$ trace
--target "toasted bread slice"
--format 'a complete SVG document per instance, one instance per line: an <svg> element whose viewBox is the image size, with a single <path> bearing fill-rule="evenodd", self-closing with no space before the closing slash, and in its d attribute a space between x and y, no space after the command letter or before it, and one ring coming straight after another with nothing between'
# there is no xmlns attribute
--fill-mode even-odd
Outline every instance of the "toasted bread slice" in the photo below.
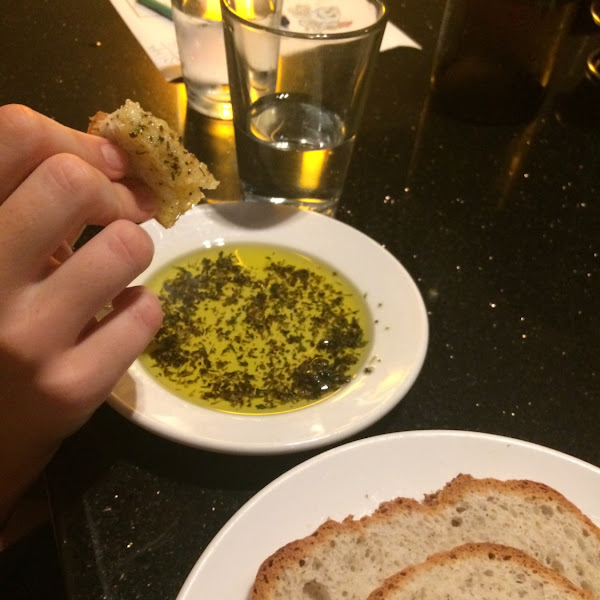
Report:
<svg viewBox="0 0 600 600"><path fill-rule="evenodd" d="M433 553L449 550L465 543L490 542L517 548L566 577L576 586L590 591L596 599L600 600L600 529L566 498L553 489L540 483L522 480L501 481L494 479L476 479L467 475L459 475L436 494L428 495L422 503L410 498L400 498L381 504L373 514L357 520L350 516L341 522L328 520L311 535L287 544L264 561L257 574L251 594L250 600L363 600L387 578L411 565L422 562Z"/></svg>
<svg viewBox="0 0 600 600"><path fill-rule="evenodd" d="M179 216L204 199L203 189L215 189L218 183L205 165L183 147L180 138L165 121L142 109L138 103L128 100L125 104L110 114L99 112L90 119L88 133L105 137L120 146L129 154L131 167L131 176L140 179L149 186L157 197L158 207L155 217L160 224L167 228L173 226Z"/></svg>
<svg viewBox="0 0 600 600"><path fill-rule="evenodd" d="M539 600L594 600L591 594L575 586L566 578L519 550L496 544L482 543L463 545L449 551L432 555L425 562L412 566L389 578L377 589L369 595L368 600L438 600L442 598L449 600Z"/></svg>

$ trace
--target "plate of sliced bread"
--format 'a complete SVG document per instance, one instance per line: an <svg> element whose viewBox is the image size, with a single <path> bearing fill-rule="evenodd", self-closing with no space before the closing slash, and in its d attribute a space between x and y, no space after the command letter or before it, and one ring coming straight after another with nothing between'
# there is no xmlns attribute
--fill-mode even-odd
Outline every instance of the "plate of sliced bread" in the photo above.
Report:
<svg viewBox="0 0 600 600"><path fill-rule="evenodd" d="M180 591L178 600L225 598L229 600L406 600L414 598L489 599L507 598L600 600L600 469L571 456L526 441L475 432L434 430L406 432L377 436L339 446L302 463L268 485L237 512L204 551Z"/></svg>

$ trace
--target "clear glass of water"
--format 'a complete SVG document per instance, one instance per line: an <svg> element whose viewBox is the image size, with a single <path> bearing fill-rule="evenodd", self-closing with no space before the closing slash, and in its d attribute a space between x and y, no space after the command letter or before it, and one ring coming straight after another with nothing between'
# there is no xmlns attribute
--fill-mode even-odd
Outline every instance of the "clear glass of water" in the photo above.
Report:
<svg viewBox="0 0 600 600"><path fill-rule="evenodd" d="M221 119L232 119L232 113L220 5L219 0L172 0L172 14L175 27L178 47L189 105L197 111L210 117Z"/></svg>
<svg viewBox="0 0 600 600"><path fill-rule="evenodd" d="M234 124L238 167L244 200L285 204L333 215L342 191L385 26L386 12L381 0L330 0L325 7L322 0L221 0Z"/></svg>

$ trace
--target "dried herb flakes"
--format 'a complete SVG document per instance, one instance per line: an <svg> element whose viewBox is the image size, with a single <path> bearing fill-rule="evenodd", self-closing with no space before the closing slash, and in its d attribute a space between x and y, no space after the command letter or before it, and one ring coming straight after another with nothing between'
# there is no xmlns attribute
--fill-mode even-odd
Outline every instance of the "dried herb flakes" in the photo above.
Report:
<svg viewBox="0 0 600 600"><path fill-rule="evenodd" d="M282 412L306 406L336 391L356 374L366 353L368 312L361 294L347 281L327 266L292 251L248 244L231 250L207 250L185 258L162 273L151 284L159 293L164 312L163 326L141 360L162 384L186 399L220 410L249 413Z"/></svg>

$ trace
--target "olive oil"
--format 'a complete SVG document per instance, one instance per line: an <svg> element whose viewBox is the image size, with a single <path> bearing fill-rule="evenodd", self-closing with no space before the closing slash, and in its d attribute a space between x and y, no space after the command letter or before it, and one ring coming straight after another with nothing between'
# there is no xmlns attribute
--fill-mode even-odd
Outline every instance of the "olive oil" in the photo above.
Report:
<svg viewBox="0 0 600 600"><path fill-rule="evenodd" d="M285 248L253 244L205 249L180 258L156 274L147 285L160 296L165 317L162 328L141 357L142 364L159 383L176 395L195 404L220 411L247 414L268 414L286 412L308 406L329 397L355 376L365 361L369 349L370 321L368 309L360 292L344 277L326 264L311 257Z"/></svg>

